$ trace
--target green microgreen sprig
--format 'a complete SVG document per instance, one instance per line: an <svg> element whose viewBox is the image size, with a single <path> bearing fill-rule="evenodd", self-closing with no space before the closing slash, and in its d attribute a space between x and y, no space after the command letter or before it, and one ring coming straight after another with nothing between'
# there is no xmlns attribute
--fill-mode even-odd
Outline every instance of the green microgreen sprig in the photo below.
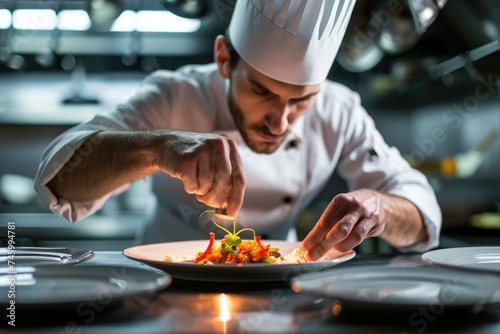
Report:
<svg viewBox="0 0 500 334"><path fill-rule="evenodd" d="M253 239L256 240L256 234L254 229L248 228L244 228L238 231L236 230L237 226L237 219L235 216L233 223L233 231L232 233L227 229L216 222L214 218L215 210L210 209L205 211L199 216L200 221L203 215L207 214L211 214L210 218L214 225L221 229L227 233L226 238L226 243L222 243L221 248L228 250L235 251L241 243L242 241L241 237L238 235L242 232L247 231L251 231L253 234Z"/></svg>

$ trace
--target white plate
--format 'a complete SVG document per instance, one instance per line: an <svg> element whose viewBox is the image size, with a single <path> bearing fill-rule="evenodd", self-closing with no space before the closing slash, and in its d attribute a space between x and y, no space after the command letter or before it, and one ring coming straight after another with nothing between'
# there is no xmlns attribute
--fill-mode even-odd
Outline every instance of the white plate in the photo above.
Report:
<svg viewBox="0 0 500 334"><path fill-rule="evenodd" d="M200 251L205 250L208 244L208 240L196 240L142 245L126 249L122 252L126 257L166 271L175 279L205 282L239 283L246 282L287 282L296 275L307 272L316 271L333 266L351 259L355 256L355 251L350 251L345 253L331 252L326 259L314 262L291 264L260 264L262 263L232 265L224 264L204 265L191 263L165 262L164 260L167 255L188 256L193 255ZM265 240L265 243L278 248L281 255L287 255L300 246L300 242L288 242L280 240ZM221 242L217 239L216 244Z"/></svg>
<svg viewBox="0 0 500 334"><path fill-rule="evenodd" d="M500 280L497 276L484 273L462 271L447 268L422 266L416 267L391 267L375 265L369 266L342 268L332 271L300 275L292 279L290 284L294 292L336 298L343 304L352 308L373 312L390 309L397 311L418 311L419 307L434 310L465 308L476 309L488 304L500 303Z"/></svg>
<svg viewBox="0 0 500 334"><path fill-rule="evenodd" d="M0 306L3 310L13 299L17 308L33 308L37 309L56 308L67 308L73 306L83 305L90 300L96 301L104 306L120 300L125 297L144 292L156 291L167 287L171 282L171 276L162 271L150 267L139 268L135 266L111 265L88 265L79 266L43 266L39 267L27 266L15 267L15 275L10 268L0 268ZM9 298L9 290L13 293Z"/></svg>
<svg viewBox="0 0 500 334"><path fill-rule="evenodd" d="M500 247L459 247L457 248L451 248L435 250L427 252L422 255L422 260L428 264L469 269L490 271L500 273Z"/></svg>
<svg viewBox="0 0 500 334"><path fill-rule="evenodd" d="M70 265L83 262L93 258L95 254L92 250L58 247L54 248L44 247L17 247L11 251L7 248L0 248L0 263L6 265L25 266L53 264L57 264Z"/></svg>

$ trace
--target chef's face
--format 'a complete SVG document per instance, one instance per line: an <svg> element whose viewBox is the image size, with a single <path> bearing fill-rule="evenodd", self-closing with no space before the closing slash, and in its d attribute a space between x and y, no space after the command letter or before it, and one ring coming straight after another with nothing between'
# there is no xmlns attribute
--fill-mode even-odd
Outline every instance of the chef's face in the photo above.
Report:
<svg viewBox="0 0 500 334"><path fill-rule="evenodd" d="M240 58L234 67L229 70L230 89L228 95L229 108L234 121L248 147L258 153L272 153L280 146L290 132L295 121L311 107L320 88L320 84L309 86L298 86L284 83L268 77L257 71Z"/></svg>

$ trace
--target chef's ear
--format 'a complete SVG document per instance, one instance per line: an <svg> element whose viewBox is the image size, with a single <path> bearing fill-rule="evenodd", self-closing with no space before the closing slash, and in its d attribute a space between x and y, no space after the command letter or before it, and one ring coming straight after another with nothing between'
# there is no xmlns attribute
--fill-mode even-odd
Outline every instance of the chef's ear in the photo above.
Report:
<svg viewBox="0 0 500 334"><path fill-rule="evenodd" d="M214 54L215 61L217 64L219 73L224 79L228 79L230 76L230 61L229 63L230 58L229 45L227 39L222 35L218 35L215 41Z"/></svg>

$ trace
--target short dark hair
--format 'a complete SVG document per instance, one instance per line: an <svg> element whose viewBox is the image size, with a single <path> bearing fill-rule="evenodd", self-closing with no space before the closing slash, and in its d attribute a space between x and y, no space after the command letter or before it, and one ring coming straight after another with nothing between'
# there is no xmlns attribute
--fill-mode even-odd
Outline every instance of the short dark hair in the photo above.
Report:
<svg viewBox="0 0 500 334"><path fill-rule="evenodd" d="M229 61L230 69L235 69L240 58L240 56L233 46L229 37L229 35L228 28L225 33L225 37L228 45L229 53L229 57L230 57Z"/></svg>

